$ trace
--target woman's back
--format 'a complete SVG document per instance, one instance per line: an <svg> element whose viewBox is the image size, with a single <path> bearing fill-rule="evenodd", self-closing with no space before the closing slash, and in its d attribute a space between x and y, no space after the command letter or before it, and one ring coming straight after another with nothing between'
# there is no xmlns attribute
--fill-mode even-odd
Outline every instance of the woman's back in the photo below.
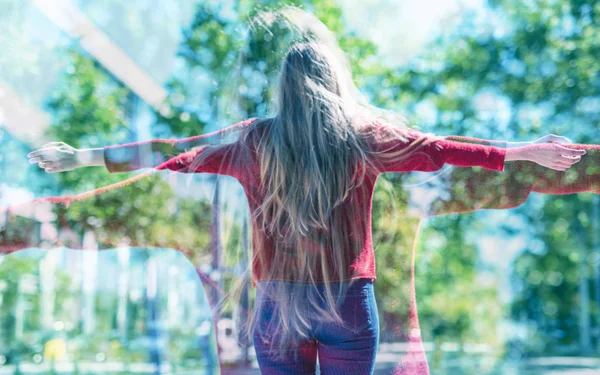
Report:
<svg viewBox="0 0 600 375"><path fill-rule="evenodd" d="M418 170L425 171L439 170L447 161L457 165L475 165L494 170L503 170L505 151L485 146L447 141L418 132L395 128L381 121L367 120L357 127L357 134L368 150L375 151L368 164L355 163L351 166L352 176L348 174L347 179L353 179L355 184L348 192L347 197L332 209L331 213L339 218L336 228L312 228L306 235L299 238L298 243L287 244L271 234L266 233L260 226L260 220L252 220L252 238L253 250L252 277L253 285L262 280L278 280L308 282L306 270L301 274L294 273L299 268L291 267L285 268L275 266L287 262L294 264L305 261L312 266L310 280L317 282L329 282L362 278L376 279L375 259L373 251L371 213L374 188L380 173ZM258 218L261 203L265 201L266 190L260 179L260 144L264 144L270 119L249 123L246 149L250 151L244 166L240 167L238 178L246 193L252 217ZM429 143L406 157L396 156L422 137ZM346 236L348 246L338 247L332 245L331 234L334 229ZM334 272L336 267L341 267L346 277L338 280ZM305 251L310 260L298 259L298 247ZM299 185L303 184L302 178L296 177ZM362 167L365 171L364 176L359 172ZM284 233L287 228L280 228Z"/></svg>

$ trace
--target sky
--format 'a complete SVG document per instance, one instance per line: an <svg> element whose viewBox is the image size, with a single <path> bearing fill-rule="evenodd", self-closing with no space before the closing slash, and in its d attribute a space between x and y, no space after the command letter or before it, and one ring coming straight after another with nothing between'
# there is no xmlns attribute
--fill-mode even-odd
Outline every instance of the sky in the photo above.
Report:
<svg viewBox="0 0 600 375"><path fill-rule="evenodd" d="M433 39L446 28L451 28L459 22L462 13L467 10L480 9L484 6L483 0L421 0L417 1L381 0L338 0L343 10L343 17L349 29L355 31L358 35L371 40L378 45L382 59L381 61L390 66L399 66L422 51L426 47L426 43Z"/></svg>

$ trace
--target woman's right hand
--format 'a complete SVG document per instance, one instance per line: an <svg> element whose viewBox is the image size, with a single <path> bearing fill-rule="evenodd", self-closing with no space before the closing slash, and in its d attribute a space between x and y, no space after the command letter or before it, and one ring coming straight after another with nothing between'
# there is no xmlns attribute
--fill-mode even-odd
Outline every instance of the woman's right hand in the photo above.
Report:
<svg viewBox="0 0 600 375"><path fill-rule="evenodd" d="M78 156L79 150L63 142L51 142L42 146L42 148L31 152L26 155L30 158L29 162L32 164L37 163L40 168L44 168L46 172L51 173L69 171L81 167Z"/></svg>
<svg viewBox="0 0 600 375"><path fill-rule="evenodd" d="M585 154L586 150L579 150L565 147L555 143L543 143L541 144L535 144L512 149L507 149L506 161L515 160L526 160L531 161L548 168L559 171L564 171L577 162L581 160L581 156Z"/></svg>

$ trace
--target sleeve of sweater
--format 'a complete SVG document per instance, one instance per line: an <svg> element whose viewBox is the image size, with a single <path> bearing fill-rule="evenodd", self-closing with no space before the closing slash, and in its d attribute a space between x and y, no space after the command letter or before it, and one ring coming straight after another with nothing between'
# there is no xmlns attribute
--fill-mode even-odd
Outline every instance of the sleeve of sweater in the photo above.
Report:
<svg viewBox="0 0 600 375"><path fill-rule="evenodd" d="M411 130L407 130L381 125L376 125L376 132L373 141L374 150L383 154L383 157L377 157L376 163L379 173L420 171L427 172L438 171L446 164L463 167L472 167L477 166L496 171L504 171L506 149L488 145L454 141L449 139ZM413 147L410 143L424 136L426 141L412 151L407 150ZM409 151L408 157L401 156L404 151Z"/></svg>
<svg viewBox="0 0 600 375"><path fill-rule="evenodd" d="M104 147L104 159L107 170L111 173L132 171L144 168L171 169L171 170L182 171L182 164L178 158L193 148L205 145L208 147L215 147L221 137L230 132L235 131L248 126L253 122L254 118L237 123L225 128L209 133L182 139L174 140L156 139L148 141L136 142L124 144L108 146ZM227 148L223 146L222 151L215 154L215 158L204 167L205 170L199 170L196 172L219 173L227 174L229 171L216 168L222 165L220 161L215 159L226 154Z"/></svg>
<svg viewBox="0 0 600 375"><path fill-rule="evenodd" d="M205 173L225 175L241 179L243 170L237 153L239 149L239 142L229 144L202 146L196 150L184 153L170 159L155 169L162 170L166 169L181 173ZM211 152L203 162L194 161L195 158L204 152Z"/></svg>
<svg viewBox="0 0 600 375"><path fill-rule="evenodd" d="M581 160L564 172L554 170L526 161L513 161L506 163L504 171L500 173L479 168L449 168L449 172L436 177L435 185L441 189L434 199L424 211L425 216L435 216L448 214L472 212L481 209L507 209L516 207L524 203L532 192L557 195L587 192L600 193L600 145L592 144L570 144L569 148L586 150L586 154L582 156ZM467 143L475 143L485 145L499 142L474 138L457 136L446 136L445 139Z"/></svg>

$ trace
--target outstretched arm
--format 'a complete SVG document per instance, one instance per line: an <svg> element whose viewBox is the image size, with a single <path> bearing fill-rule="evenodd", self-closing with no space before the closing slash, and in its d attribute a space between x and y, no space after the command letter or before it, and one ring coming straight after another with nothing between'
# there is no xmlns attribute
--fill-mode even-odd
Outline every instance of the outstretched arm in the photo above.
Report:
<svg viewBox="0 0 600 375"><path fill-rule="evenodd" d="M506 149L489 145L461 142L447 138L377 123L375 123L373 131L367 137L370 146L376 155L374 167L377 173L422 171L423 172L433 172L441 170L445 164L463 167L480 167L490 170L503 171L505 162L516 161L525 161L537 163L545 167L564 171L586 151L571 149L555 144L545 144L529 145Z"/></svg>
<svg viewBox="0 0 600 375"><path fill-rule="evenodd" d="M30 163L37 163L49 173L63 172L83 167L98 166L106 167L110 173L132 171L144 168L170 169L181 171L180 163L175 163L176 159L189 151L195 151L202 146L218 145L223 136L239 131L251 124L257 118L250 118L214 132L177 140L167 140L161 139L108 146L100 148L77 149L62 142L51 142L45 145L40 149L31 152L27 155L30 159ZM195 172L220 173L222 170L214 171L210 170L212 166L207 166L207 170Z"/></svg>
<svg viewBox="0 0 600 375"><path fill-rule="evenodd" d="M176 140L165 140L159 139L148 141L131 143L111 146L107 146L101 149L91 149L88 159L92 160L92 165L105 165L110 173L119 172L131 171L143 168L154 168L196 147L205 145L216 144L222 135L232 131L239 130L250 125L255 119L251 118L217 131L197 136ZM100 152L102 156L100 159Z"/></svg>
<svg viewBox="0 0 600 375"><path fill-rule="evenodd" d="M507 162L503 172L497 172L492 170L479 168L450 168L448 173L436 178L434 183L440 190L437 198L421 211L422 216L428 217L456 213L472 212L481 209L504 209L516 207L524 203L532 192L557 195L590 192L598 193L600 189L600 145L591 144L571 144L568 148L581 150L585 150L586 154L580 160L565 171L559 171L543 167L537 164L524 161L515 161ZM510 143L458 136L445 136L447 140L485 145L497 145L501 147L513 147ZM414 189L412 200L418 199L418 189Z"/></svg>

